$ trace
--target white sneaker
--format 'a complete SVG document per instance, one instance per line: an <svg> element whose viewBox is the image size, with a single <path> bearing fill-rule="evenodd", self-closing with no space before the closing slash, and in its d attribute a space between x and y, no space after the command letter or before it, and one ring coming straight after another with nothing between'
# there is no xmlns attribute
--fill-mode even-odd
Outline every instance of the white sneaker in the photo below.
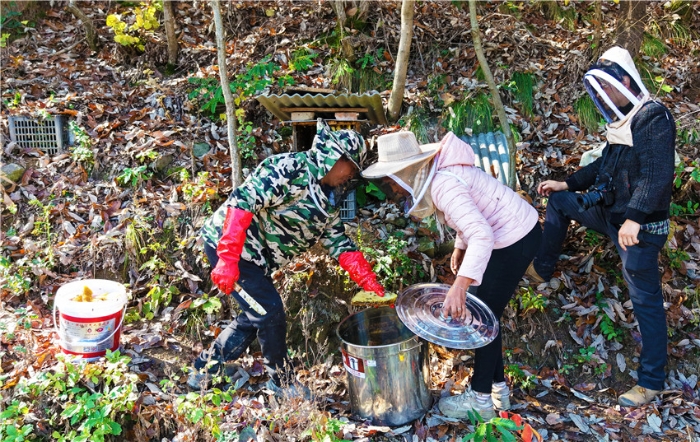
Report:
<svg viewBox="0 0 700 442"><path fill-rule="evenodd" d="M478 413L485 422L497 416L494 410L494 404L491 397L487 397L487 401L483 404L477 401L475 393L468 389L463 394L455 396L447 397L440 399L438 406L442 414L450 418L463 419L469 418L469 413L472 412Z"/></svg>
<svg viewBox="0 0 700 442"><path fill-rule="evenodd" d="M507 384L502 387L496 386L495 383L492 387L491 397L495 408L499 410L509 410L511 406L510 401L510 390Z"/></svg>

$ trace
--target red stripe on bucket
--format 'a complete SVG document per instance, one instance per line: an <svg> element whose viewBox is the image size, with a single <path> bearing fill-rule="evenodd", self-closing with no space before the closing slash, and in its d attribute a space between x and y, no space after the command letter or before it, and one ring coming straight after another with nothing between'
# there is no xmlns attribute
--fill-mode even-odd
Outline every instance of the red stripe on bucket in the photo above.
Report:
<svg viewBox="0 0 700 442"><path fill-rule="evenodd" d="M110 338L112 343L110 351L114 351L119 349L121 329L121 320L123 309L112 314L98 317L77 317L62 313L59 310L59 317L63 320L67 322L84 324L87 323L94 323L112 320L117 328L112 337ZM63 353L65 354L81 356L85 359L93 358L97 358L105 355L107 349L95 352L79 352L71 351L65 347L62 339L59 344L59 345ZM99 345L109 344L109 339L108 342L102 343ZM87 343L90 341L82 341Z"/></svg>

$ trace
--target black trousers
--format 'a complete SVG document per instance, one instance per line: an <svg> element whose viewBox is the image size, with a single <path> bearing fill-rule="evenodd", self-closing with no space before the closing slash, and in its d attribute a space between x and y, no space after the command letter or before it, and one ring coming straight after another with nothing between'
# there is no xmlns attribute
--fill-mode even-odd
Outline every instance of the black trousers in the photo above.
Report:
<svg viewBox="0 0 700 442"><path fill-rule="evenodd" d="M257 338L260 344L263 355L267 360L267 367L273 380L279 384L279 377L287 361L286 330L287 323L282 299L274 286L270 277L265 274L262 268L242 259L239 263L240 277L237 283L265 309L267 314L262 316L255 312L241 296L234 290L231 294L238 303L242 311L217 337L208 350L202 351L194 363L195 368L200 369L205 367L209 362L209 371L214 373L220 370L224 362L238 359L253 341ZM218 257L214 248L205 243L205 251L213 269L218 261Z"/></svg>
<svg viewBox="0 0 700 442"><path fill-rule="evenodd" d="M502 249L494 249L488 263L480 286L470 288L475 290L475 295L485 303L499 320L505 308L512 297L522 276L538 250L543 232L538 222L526 236L512 245ZM471 384L472 390L482 393L491 393L493 383L505 381L502 345L502 333L499 327L499 333L493 342L475 350L474 371Z"/></svg>

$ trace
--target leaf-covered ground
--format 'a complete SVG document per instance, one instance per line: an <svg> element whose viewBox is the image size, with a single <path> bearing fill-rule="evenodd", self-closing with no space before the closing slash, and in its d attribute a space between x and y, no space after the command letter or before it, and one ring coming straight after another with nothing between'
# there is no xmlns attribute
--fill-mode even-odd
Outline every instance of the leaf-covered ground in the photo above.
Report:
<svg viewBox="0 0 700 442"><path fill-rule="evenodd" d="M279 402L260 387L266 378L257 349L230 366L228 383L243 386L230 395L216 391L187 393L183 369L228 321L236 307L209 285L207 265L195 237L202 222L231 190L226 123L201 111L205 101L188 96L195 88L188 78L218 78L211 11L208 3L175 2L180 48L180 66L166 74L166 46L163 31L142 34L144 52L118 45L104 20L116 12L133 21L133 6L118 2L78 2L98 29L101 47L96 53L87 48L81 23L58 4L15 30L24 29L1 50L3 164L16 164L25 169L14 182L4 182L2 214L2 309L0 313L0 425L10 441L15 428L39 440L80 440L81 435L116 434L114 428L97 428L89 403L108 404L121 433L112 440L233 440L256 436L261 440L323 439L452 440L475 429L470 423L446 419L433 407L424 418L400 428L377 427L351 418L345 371L338 356L335 326L356 309L348 304L354 290L320 249L307 254L275 275L290 315L289 343L295 359L305 364L297 373L313 392L314 402ZM503 319L506 359L517 414L546 440L696 440L700 431L698 368L700 359L698 265L700 261L698 151L700 78L697 1L672 12L661 2L650 2L647 32L660 32L664 52L643 55L655 90L679 122L677 186L674 190L673 232L661 260L669 334L669 376L661 399L637 410L618 407L615 397L632 385L641 341L613 245L597 234L572 227L555 280L535 288L525 281ZM583 95L580 80L596 50L590 46L596 29L592 3L495 3L480 5L480 23L490 66L503 89L508 112L520 135L518 181L544 214L543 202L532 190L541 179L562 177L576 169L582 153L601 142L601 133L585 127L574 103ZM300 86L339 88L345 83L333 68L341 59L335 15L327 2L242 2L224 5L229 73L241 74L267 56ZM433 142L445 133L451 107L488 89L480 79L466 12L449 2L418 2L403 118L397 126L368 128L368 137L409 127ZM91 277L115 279L129 284L131 296L122 338L122 358L75 369L56 358L59 349L51 312L55 291L67 281ZM373 3L362 20L350 22L346 31L369 72L363 78L388 98L400 32L400 3ZM374 201L347 230L369 248L386 249L389 232L405 232L405 253L422 273L410 280L451 282L445 254L431 258L417 251L415 233L426 227L392 223L396 210ZM87 148L50 155L9 141L8 116L63 115L75 125L76 141ZM264 156L290 149L286 129L252 98L242 104L255 146L243 163L250 169ZM435 398L462 391L469 382L472 354L431 347L431 389ZM534 77L532 110L529 114L509 83L517 71ZM603 3L603 48L611 44L619 6ZM290 66L304 47L312 65L293 72Z"/></svg>

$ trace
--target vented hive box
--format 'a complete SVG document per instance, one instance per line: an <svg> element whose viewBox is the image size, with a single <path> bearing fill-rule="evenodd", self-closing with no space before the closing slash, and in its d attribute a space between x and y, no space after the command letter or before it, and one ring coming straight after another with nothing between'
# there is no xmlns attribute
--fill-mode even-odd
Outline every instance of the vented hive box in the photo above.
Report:
<svg viewBox="0 0 700 442"><path fill-rule="evenodd" d="M65 126L65 117L60 115L47 119L38 119L19 116L10 116L9 120L10 138L23 148L35 148L44 152L49 155L54 155L63 151L68 144L68 135Z"/></svg>
<svg viewBox="0 0 700 442"><path fill-rule="evenodd" d="M355 218L356 214L356 201L355 197L357 192L353 189L348 195L345 200L341 203L340 212L340 219L346 222L351 221Z"/></svg>

